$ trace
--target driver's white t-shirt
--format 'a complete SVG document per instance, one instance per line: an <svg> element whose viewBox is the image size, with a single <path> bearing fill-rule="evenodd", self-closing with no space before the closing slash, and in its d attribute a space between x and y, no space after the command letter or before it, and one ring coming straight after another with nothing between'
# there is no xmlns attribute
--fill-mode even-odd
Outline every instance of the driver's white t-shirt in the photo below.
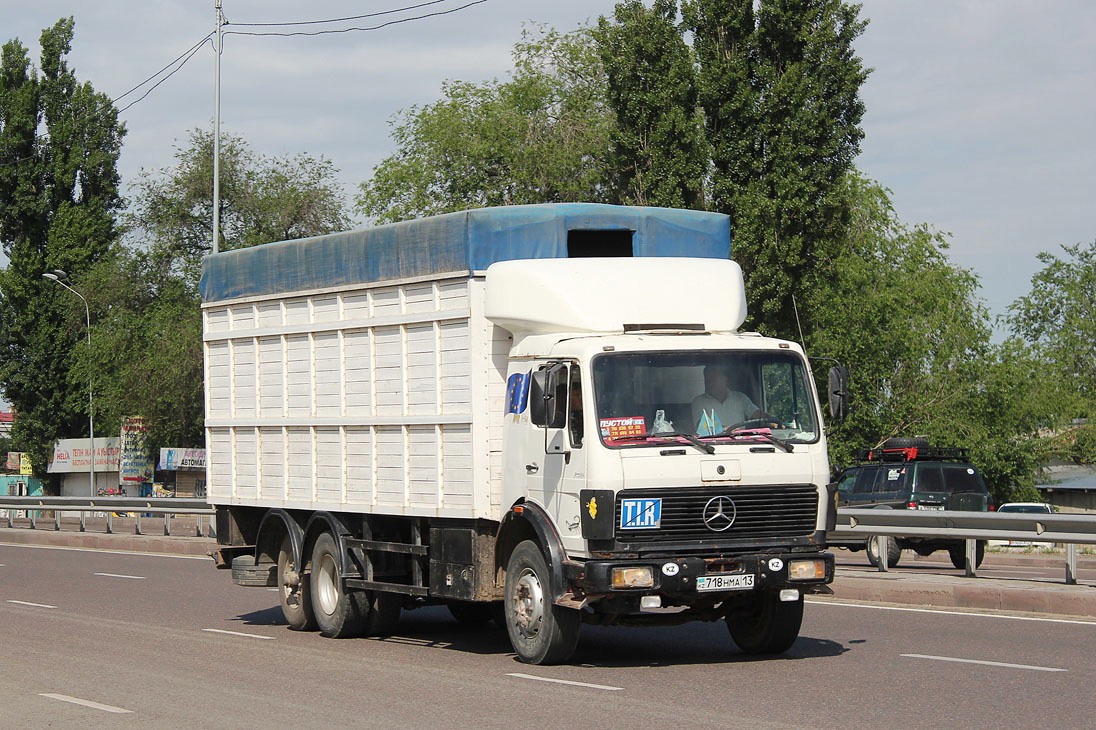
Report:
<svg viewBox="0 0 1096 730"><path fill-rule="evenodd" d="M761 409L747 396L739 391L729 391L723 402L706 392L694 398L691 405L692 417L691 430L697 434L705 411L718 417L720 424L724 428L740 423L751 418L753 414Z"/></svg>

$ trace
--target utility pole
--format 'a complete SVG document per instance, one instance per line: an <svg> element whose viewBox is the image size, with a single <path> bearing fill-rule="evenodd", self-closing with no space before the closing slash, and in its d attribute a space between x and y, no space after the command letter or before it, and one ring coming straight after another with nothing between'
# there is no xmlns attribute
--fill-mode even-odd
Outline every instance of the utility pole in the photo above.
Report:
<svg viewBox="0 0 1096 730"><path fill-rule="evenodd" d="M220 224L220 93L221 59L223 43L223 27L225 20L222 10L222 0L215 0L216 22L216 31L214 101L214 149L213 172L213 218L212 227L213 231L212 252L216 254L219 250Z"/></svg>

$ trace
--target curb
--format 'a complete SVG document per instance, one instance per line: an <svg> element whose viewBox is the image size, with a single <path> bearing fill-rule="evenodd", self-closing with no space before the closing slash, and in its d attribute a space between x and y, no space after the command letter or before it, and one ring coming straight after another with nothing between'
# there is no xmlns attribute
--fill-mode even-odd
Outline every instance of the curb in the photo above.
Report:
<svg viewBox="0 0 1096 730"><path fill-rule="evenodd" d="M166 555L207 556L216 548L216 542L211 538L104 533L60 531L23 528L0 528L0 543L23 545L34 545L162 554Z"/></svg>
<svg viewBox="0 0 1096 730"><path fill-rule="evenodd" d="M839 574L832 585L834 595L828 600L848 600L868 602L963 609L979 609L1078 617L1096 618L1096 587L1084 584L1072 585L1027 581L979 578L969 579L950 576L920 576L914 579L904 577L859 577Z"/></svg>

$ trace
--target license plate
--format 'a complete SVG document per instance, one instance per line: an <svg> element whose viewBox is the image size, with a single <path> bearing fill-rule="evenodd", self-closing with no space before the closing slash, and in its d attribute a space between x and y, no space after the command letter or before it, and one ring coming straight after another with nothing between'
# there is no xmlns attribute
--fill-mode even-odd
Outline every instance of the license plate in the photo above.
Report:
<svg viewBox="0 0 1096 730"><path fill-rule="evenodd" d="M942 511L946 508L942 505L918 505L917 509L923 511Z"/></svg>
<svg viewBox="0 0 1096 730"><path fill-rule="evenodd" d="M747 590L754 588L755 583L755 574L707 575L698 577L696 585L699 592L710 591Z"/></svg>

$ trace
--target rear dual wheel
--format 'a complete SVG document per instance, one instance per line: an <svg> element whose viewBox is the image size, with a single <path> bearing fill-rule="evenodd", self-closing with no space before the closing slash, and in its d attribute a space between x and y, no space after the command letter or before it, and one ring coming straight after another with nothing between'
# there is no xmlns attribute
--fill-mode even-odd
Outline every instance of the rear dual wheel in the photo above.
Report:
<svg viewBox="0 0 1096 730"><path fill-rule="evenodd" d="M283 540L279 550L277 566L277 581L279 589L279 600L283 615L291 629L301 631L310 631L316 629L316 620L313 612L309 582L295 561L291 538L287 535Z"/></svg>
<svg viewBox="0 0 1096 730"><path fill-rule="evenodd" d="M388 635L395 632L403 600L398 594L359 590L348 590L345 585L338 542L331 533L325 532L318 537L313 548L310 579L312 605L316 623L322 635L331 638L344 638L363 635Z"/></svg>

